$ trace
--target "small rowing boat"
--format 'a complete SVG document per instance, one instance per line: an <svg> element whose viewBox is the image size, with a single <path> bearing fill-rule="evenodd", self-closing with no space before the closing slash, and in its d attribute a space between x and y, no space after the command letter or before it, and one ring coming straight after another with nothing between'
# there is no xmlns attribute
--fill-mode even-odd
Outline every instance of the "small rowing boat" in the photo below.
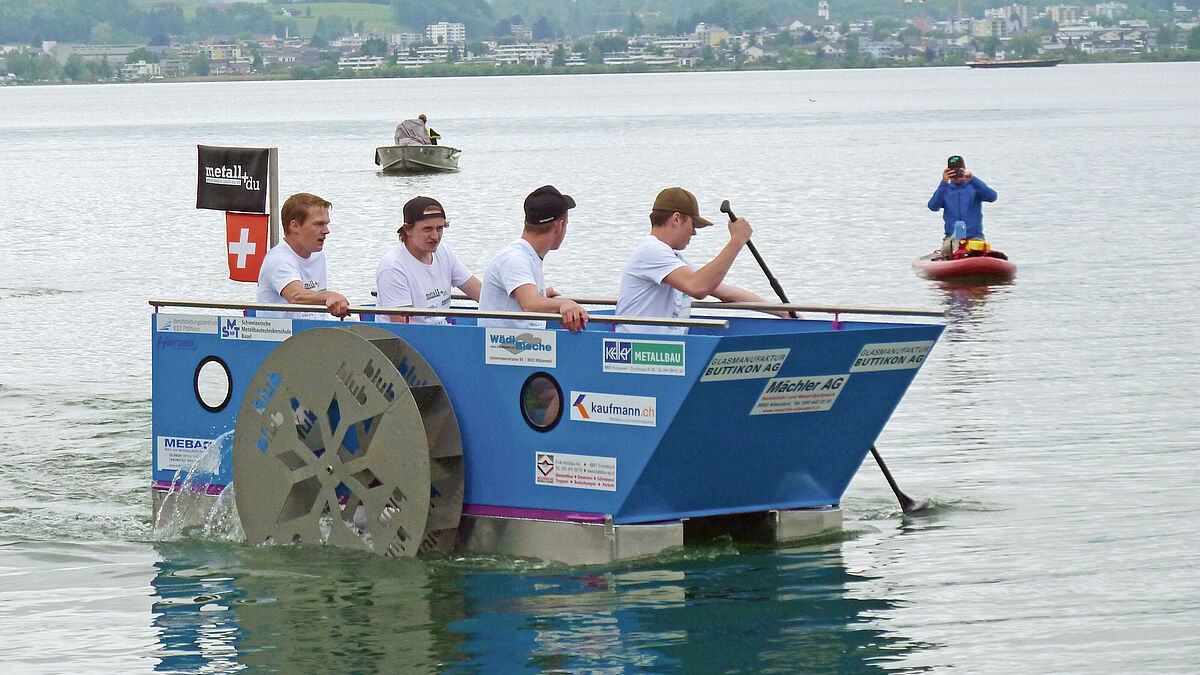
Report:
<svg viewBox="0 0 1200 675"><path fill-rule="evenodd" d="M383 172L394 173L458 172L458 160L461 150L449 146L439 145L394 145L376 147L374 162L381 167Z"/></svg>

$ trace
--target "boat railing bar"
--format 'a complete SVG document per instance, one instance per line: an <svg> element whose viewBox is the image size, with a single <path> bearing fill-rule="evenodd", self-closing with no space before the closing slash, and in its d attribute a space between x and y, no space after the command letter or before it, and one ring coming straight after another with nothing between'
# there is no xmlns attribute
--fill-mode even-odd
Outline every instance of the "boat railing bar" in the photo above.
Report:
<svg viewBox="0 0 1200 675"><path fill-rule="evenodd" d="M695 308L750 310L765 312L793 311L798 312L812 312L830 314L856 314L910 316L946 317L946 311L899 308L869 308L807 305L761 302L694 301L691 306ZM582 305L615 305L617 301L611 298L580 298L568 296L559 296L569 298ZM468 300L467 295L455 294L451 297L456 300Z"/></svg>
<svg viewBox="0 0 1200 675"><path fill-rule="evenodd" d="M348 311L352 314L399 315L406 316L478 317L503 319L560 321L562 317L558 313L487 311L472 309L429 309L408 307L392 308L381 308L370 306L351 306ZM194 308L329 313L325 306L269 303L238 303L226 302L152 299L147 302L155 308L156 313L162 307L187 307ZM614 324L651 325L686 327L727 328L730 322L722 319L678 319L643 317L628 317L604 315L589 316L589 321Z"/></svg>

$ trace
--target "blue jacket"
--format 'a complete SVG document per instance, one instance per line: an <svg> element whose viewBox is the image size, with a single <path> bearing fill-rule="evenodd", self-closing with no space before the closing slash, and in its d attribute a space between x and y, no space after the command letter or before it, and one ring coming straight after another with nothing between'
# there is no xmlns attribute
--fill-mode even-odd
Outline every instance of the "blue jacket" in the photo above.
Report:
<svg viewBox="0 0 1200 675"><path fill-rule="evenodd" d="M994 202L997 198L997 193L986 185L981 179L973 176L971 180L960 184L941 182L928 203L928 208L932 211L943 210L944 230L946 236L952 236L954 223L959 220L965 221L966 229L966 238L984 238L982 227L982 202Z"/></svg>

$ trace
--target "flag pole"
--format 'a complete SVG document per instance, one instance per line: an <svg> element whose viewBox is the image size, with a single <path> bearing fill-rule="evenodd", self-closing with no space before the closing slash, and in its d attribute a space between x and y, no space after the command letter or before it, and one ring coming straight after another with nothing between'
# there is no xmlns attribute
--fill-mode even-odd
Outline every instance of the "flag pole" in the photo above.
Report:
<svg viewBox="0 0 1200 675"><path fill-rule="evenodd" d="M268 174L268 190L270 205L269 245L273 247L278 244L280 227L278 178L278 147L269 147Z"/></svg>

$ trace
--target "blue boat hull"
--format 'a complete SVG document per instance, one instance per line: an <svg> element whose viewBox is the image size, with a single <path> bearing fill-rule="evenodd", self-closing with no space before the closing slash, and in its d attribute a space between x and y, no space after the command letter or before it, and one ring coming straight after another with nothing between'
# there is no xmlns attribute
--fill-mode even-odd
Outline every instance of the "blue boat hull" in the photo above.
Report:
<svg viewBox="0 0 1200 675"><path fill-rule="evenodd" d="M448 394L460 427L465 465L464 513L490 508L580 514L617 524L639 524L706 516L836 505L943 329L941 325L732 318L728 329L694 329L687 335L614 334L601 325L575 335L561 330L516 330L479 327L470 319L448 326L371 323L402 338L422 355ZM316 328L343 325L329 321L274 319L267 324L240 316L163 314L152 319L154 482L162 490L187 477L189 458L214 445L222 452L219 466L193 478L216 492L233 480L228 442L249 383L262 362L288 335ZM535 372L549 376L561 392L560 419L548 429L537 429L522 408L523 389ZM196 384L198 367L216 357L229 370L230 398L218 411L202 406ZM429 376L408 363L397 364L408 386L418 386ZM313 354L313 359L337 359L338 354Z"/></svg>

